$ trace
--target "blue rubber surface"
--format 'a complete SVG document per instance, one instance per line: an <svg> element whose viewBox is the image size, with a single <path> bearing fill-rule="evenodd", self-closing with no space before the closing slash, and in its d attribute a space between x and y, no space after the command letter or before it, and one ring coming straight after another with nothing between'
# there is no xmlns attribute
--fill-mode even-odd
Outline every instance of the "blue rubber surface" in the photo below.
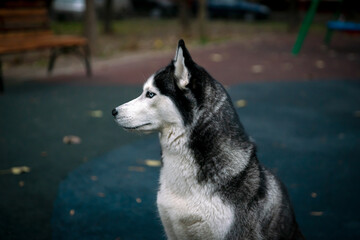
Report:
<svg viewBox="0 0 360 240"><path fill-rule="evenodd" d="M278 175L288 188L300 227L307 239L360 239L360 210L358 206L360 177L358 173L360 168L360 81L318 81L316 82L288 82L243 84L229 88L229 93L234 102L241 99L246 100L246 107L236 108L247 132L257 141L259 160ZM146 166L143 160L160 158L160 147L156 136L152 135L128 145L122 145L105 155L91 160L70 173L60 186L58 196L54 206L52 223L54 239L164 239L164 235L155 204L158 185L159 168Z"/></svg>
<svg viewBox="0 0 360 240"><path fill-rule="evenodd" d="M80 167L71 173L68 177L60 186L58 199L55 203L53 222L53 239L161 239L163 230L156 209L156 192L158 185L159 167L148 167L145 163L145 159L160 160L160 147L156 136L152 136L131 145L125 146L110 152L106 155Z"/></svg>

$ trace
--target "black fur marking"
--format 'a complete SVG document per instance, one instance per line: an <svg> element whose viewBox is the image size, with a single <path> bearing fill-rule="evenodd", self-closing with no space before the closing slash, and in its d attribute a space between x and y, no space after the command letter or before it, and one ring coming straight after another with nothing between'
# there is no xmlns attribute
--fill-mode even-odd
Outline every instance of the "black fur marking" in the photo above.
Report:
<svg viewBox="0 0 360 240"><path fill-rule="evenodd" d="M197 106L200 111L197 113L202 112L203 116L198 116L198 120L192 130L190 138L189 146L192 150L197 163L199 166L198 180L200 183L209 181L216 182L225 177L218 174L223 168L232 164L231 156L228 156L228 151L239 151L243 149L248 149L252 146L248 141L248 137L243 128L240 122L230 99L222 86L218 83L208 74L200 69L201 81L201 86L194 84L191 90L196 100ZM216 113L213 113L213 108L218 104L222 104L218 109ZM214 100L205 93L219 96ZM217 102L225 96L225 102ZM223 150L225 142L227 147L227 151ZM195 74L194 77L199 76ZM205 74L206 78L203 77Z"/></svg>
<svg viewBox="0 0 360 240"><path fill-rule="evenodd" d="M182 90L180 90L176 83L176 80L174 74L174 66L171 64L164 69L155 74L154 80L154 84L162 94L169 97L173 101L180 113L183 119L185 126L192 122L193 116L192 107L193 109L193 104L186 96Z"/></svg>
<svg viewBox="0 0 360 240"><path fill-rule="evenodd" d="M251 208L258 204L259 202L265 198L267 190L267 186L266 183L267 181L265 173L265 170L259 163L258 167L259 177L258 188L255 194L249 202L248 204L248 208Z"/></svg>

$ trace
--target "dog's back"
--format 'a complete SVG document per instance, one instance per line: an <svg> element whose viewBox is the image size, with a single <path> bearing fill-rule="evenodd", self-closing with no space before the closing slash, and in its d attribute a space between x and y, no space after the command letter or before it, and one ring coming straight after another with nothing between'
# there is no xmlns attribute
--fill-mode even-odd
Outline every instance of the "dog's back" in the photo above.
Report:
<svg viewBox="0 0 360 240"><path fill-rule="evenodd" d="M226 199L236 206L236 215L234 223L226 238L227 239L304 239L300 231L286 190L282 183L270 172L260 164L254 155L245 170L235 177L220 190Z"/></svg>

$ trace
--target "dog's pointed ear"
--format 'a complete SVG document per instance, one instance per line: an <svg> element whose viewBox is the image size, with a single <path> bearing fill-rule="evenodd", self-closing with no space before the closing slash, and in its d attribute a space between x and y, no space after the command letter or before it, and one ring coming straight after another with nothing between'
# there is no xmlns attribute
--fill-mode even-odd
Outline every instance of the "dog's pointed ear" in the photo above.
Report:
<svg viewBox="0 0 360 240"><path fill-rule="evenodd" d="M178 44L177 50L175 56L173 63L175 69L174 74L177 81L176 82L179 88L181 89L185 89L188 84L189 84L191 76L190 72L187 66L188 64L192 62L191 56L190 55L187 49L186 49L184 41L181 39Z"/></svg>

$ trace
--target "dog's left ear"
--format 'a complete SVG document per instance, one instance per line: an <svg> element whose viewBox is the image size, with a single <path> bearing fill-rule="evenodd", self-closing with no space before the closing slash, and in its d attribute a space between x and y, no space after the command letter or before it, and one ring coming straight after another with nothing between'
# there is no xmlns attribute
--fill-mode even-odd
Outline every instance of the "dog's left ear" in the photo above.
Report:
<svg viewBox="0 0 360 240"><path fill-rule="evenodd" d="M178 44L178 45L175 57L173 62L175 69L174 73L176 78L178 87L181 89L185 89L188 84L189 84L191 76L190 72L187 66L187 65L191 63L192 61L191 57L187 49L186 49L184 41L181 39Z"/></svg>

